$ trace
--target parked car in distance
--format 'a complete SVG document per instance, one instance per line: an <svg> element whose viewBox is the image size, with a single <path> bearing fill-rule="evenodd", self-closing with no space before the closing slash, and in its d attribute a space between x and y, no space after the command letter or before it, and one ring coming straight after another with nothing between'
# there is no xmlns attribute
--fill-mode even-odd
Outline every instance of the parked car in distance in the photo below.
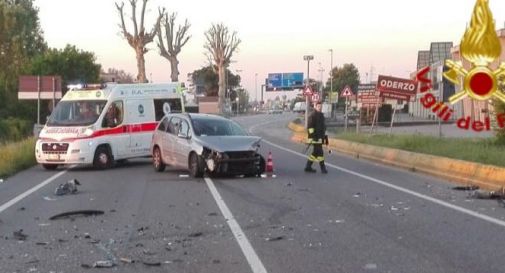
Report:
<svg viewBox="0 0 505 273"><path fill-rule="evenodd" d="M296 113L304 113L306 109L306 103L304 102L296 102L293 107L292 111Z"/></svg>
<svg viewBox="0 0 505 273"><path fill-rule="evenodd" d="M283 112L283 110L279 108L274 108L270 109L266 112L269 114L282 114Z"/></svg>
<svg viewBox="0 0 505 273"><path fill-rule="evenodd" d="M229 119L217 115L189 113L172 113L165 116L159 123L153 135L153 140L151 146L151 151L154 169L160 172L165 170L166 165L187 169L192 177L201 177L206 173L213 175L233 175L260 176L265 170L265 159L258 151L260 144L261 138L257 136L251 136L237 123Z"/></svg>

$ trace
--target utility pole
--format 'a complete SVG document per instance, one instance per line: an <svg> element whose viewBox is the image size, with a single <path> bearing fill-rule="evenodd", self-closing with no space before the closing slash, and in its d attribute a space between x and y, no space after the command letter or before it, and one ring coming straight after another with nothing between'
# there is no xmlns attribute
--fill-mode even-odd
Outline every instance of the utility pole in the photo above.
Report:
<svg viewBox="0 0 505 273"><path fill-rule="evenodd" d="M314 59L313 55L305 55L304 54L303 59L307 61L307 73L306 88L309 88L310 86L310 61ZM308 118L309 102L309 98L310 97L306 96L306 100L305 119L305 126L306 130L308 126Z"/></svg>

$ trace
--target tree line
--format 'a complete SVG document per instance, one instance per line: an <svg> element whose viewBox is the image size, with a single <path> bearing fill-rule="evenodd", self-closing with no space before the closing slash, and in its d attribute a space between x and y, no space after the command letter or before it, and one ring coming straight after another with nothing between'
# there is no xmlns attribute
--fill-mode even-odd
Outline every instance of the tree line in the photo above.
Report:
<svg viewBox="0 0 505 273"><path fill-rule="evenodd" d="M36 102L17 100L18 80L19 75L62 75L63 90L69 83L80 82L96 82L100 80L101 65L97 63L95 53L81 50L74 45L67 45L64 49L49 48L46 42L41 28L37 9L34 5L33 0L1 0L0 5L0 119L4 120L10 117L32 121L36 121ZM182 25L176 25L177 13L169 13L163 8L159 8L155 24L148 31L145 26L146 6L150 0L128 0L130 15L125 10L125 2L119 2L115 3L118 14L119 28L123 37L136 53L137 69L136 82L147 82L144 55L148 52L147 45L156 39L159 55L167 59L170 64L172 81L178 81L179 71L178 67L179 61L177 57L183 46L192 38L189 34L190 24L187 18ZM218 77L218 84L217 89L213 87L210 95L219 95L221 105L225 95L225 73L230 63L233 53L237 51L240 40L235 32L231 32L224 24L213 24L205 33L208 65ZM126 81L132 81L132 76L117 68L109 68L107 72ZM127 30L124 18L131 18L133 29ZM241 81L239 77L234 75L231 79L235 86L240 85L234 82ZM48 113L48 108L43 108L43 115ZM136 9L140 3L140 10Z"/></svg>

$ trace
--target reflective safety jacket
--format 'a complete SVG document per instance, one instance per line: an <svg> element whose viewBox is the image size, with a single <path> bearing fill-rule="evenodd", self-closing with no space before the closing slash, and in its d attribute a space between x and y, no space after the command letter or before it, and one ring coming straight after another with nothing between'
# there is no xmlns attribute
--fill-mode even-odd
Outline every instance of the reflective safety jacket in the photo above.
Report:
<svg viewBox="0 0 505 273"><path fill-rule="evenodd" d="M318 144L322 144L326 133L326 129L325 120L324 116L322 112L314 111L313 111L309 117L308 120L308 143Z"/></svg>

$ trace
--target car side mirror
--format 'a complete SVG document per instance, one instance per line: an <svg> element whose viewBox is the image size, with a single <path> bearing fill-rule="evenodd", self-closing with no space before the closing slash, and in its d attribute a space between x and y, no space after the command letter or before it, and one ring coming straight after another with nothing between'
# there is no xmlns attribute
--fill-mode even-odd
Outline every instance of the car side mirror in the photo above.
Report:
<svg viewBox="0 0 505 273"><path fill-rule="evenodd" d="M187 134L183 133L178 133L178 137L180 138L189 139L190 138Z"/></svg>

